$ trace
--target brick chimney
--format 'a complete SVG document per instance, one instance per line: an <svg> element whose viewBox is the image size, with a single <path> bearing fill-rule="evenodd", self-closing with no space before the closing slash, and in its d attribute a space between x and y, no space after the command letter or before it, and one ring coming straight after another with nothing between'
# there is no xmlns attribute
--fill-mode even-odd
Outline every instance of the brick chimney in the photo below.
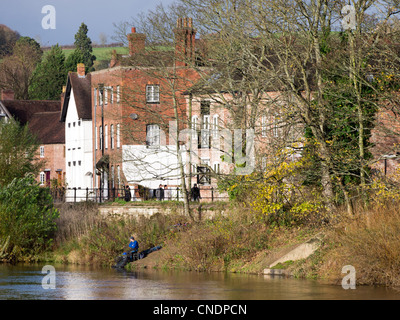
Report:
<svg viewBox="0 0 400 320"><path fill-rule="evenodd" d="M141 53L145 51L145 48L146 34L136 33L136 28L132 26L131 32L132 33L127 36L128 37L129 45L129 51L131 57L137 53Z"/></svg>
<svg viewBox="0 0 400 320"><path fill-rule="evenodd" d="M83 78L86 76L85 68L85 64L81 63L78 63L77 66L77 71L78 77Z"/></svg>
<svg viewBox="0 0 400 320"><path fill-rule="evenodd" d="M176 60L175 65L183 67L195 63L195 41L196 31L193 27L193 22L192 18L177 18L177 25L175 31L175 52Z"/></svg>
<svg viewBox="0 0 400 320"><path fill-rule="evenodd" d="M61 110L62 112L65 96L66 90L66 86L63 86L61 96L60 94L61 106Z"/></svg>
<svg viewBox="0 0 400 320"><path fill-rule="evenodd" d="M2 89L1 91L0 100L14 100L15 96L14 91L10 89Z"/></svg>
<svg viewBox="0 0 400 320"><path fill-rule="evenodd" d="M110 61L109 68L111 68L115 67L118 63L118 57L117 52L114 48L114 50L112 50L111 60Z"/></svg>

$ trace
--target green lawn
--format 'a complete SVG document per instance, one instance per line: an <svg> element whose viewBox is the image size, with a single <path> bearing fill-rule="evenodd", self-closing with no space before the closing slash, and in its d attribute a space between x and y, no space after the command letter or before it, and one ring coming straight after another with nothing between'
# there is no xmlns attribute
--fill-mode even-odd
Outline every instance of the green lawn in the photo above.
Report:
<svg viewBox="0 0 400 320"><path fill-rule="evenodd" d="M111 58L111 54L113 50L116 50L118 54L127 54L129 53L128 48L124 47L108 47L104 48L93 48L93 53L96 57L98 61L103 60L108 60ZM66 58L76 49L63 49ZM51 50L47 50L43 53L45 54Z"/></svg>
<svg viewBox="0 0 400 320"><path fill-rule="evenodd" d="M97 57L97 61L104 60L108 60L111 58L111 54L113 50L116 50L118 54L128 54L128 49L124 47L108 47L106 48L93 48L93 54ZM73 49L62 49L65 54L66 58L75 50Z"/></svg>

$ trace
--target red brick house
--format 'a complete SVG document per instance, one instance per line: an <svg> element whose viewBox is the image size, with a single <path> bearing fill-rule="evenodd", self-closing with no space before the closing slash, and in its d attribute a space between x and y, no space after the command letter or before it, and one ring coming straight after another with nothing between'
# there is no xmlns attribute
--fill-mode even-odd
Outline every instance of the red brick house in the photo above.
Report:
<svg viewBox="0 0 400 320"><path fill-rule="evenodd" d="M12 91L2 92L0 103L0 114L4 115L3 117L9 119L14 118L22 125L27 125L33 134L35 134L41 144L38 151L39 158L44 161L45 164L36 180L44 186L50 186L50 180L57 181L58 185L63 185L65 176L65 134L64 127L59 121L61 113L60 105L61 101L35 101L15 100Z"/></svg>
<svg viewBox="0 0 400 320"><path fill-rule="evenodd" d="M137 32L132 27L132 33L128 35L130 55L125 57L115 55L110 64L111 68L91 73L93 104L92 108L93 130L94 167L96 172L94 186L109 190L120 189L127 184L133 186L142 185L151 189L157 188L160 184L175 188L180 185L176 160L176 146L169 136L169 124L178 118L180 127L187 127L186 101L183 92L199 79L198 74L188 67L188 60L194 61L196 45L195 32L191 19L179 19L175 31L176 39L175 50L167 51L151 51L146 48L146 36Z"/></svg>
<svg viewBox="0 0 400 320"><path fill-rule="evenodd" d="M370 150L373 156L373 169L378 170L382 176L389 176L395 174L399 168L400 160L400 122L395 112L388 107L382 109L377 115L374 128L371 133L371 142L374 144Z"/></svg>
<svg viewBox="0 0 400 320"><path fill-rule="evenodd" d="M31 132L35 133L41 143L39 150L39 157L45 161L45 166L42 170L39 176L39 180L42 185L50 186L52 181L53 182L52 186L64 186L65 178L65 126L59 121L60 117L61 111L55 111L53 112L39 112L34 114L31 118L28 125Z"/></svg>

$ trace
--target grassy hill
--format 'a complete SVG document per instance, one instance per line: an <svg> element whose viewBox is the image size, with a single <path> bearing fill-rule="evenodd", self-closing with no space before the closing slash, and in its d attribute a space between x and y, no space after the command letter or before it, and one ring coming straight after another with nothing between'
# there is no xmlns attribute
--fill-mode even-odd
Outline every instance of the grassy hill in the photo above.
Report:
<svg viewBox="0 0 400 320"><path fill-rule="evenodd" d="M104 60L108 60L111 58L111 54L113 50L116 50L118 54L127 54L129 53L128 48L124 47L105 47L103 48L93 48L93 53L96 57L98 62L99 61ZM64 52L66 57L67 57L75 50L73 49L63 49L63 53Z"/></svg>
<svg viewBox="0 0 400 320"><path fill-rule="evenodd" d="M96 70L100 70L106 68L107 68L109 62L111 58L112 52L114 50L116 50L117 54L127 54L129 53L129 49L125 47L121 46L116 46L114 47L94 47L93 49L93 53L96 57L97 58L94 64L94 66ZM71 46L67 48L61 48L64 53L66 58L71 54L72 54L75 49ZM46 55L46 53L50 51L50 48L45 48L44 51L44 55Z"/></svg>

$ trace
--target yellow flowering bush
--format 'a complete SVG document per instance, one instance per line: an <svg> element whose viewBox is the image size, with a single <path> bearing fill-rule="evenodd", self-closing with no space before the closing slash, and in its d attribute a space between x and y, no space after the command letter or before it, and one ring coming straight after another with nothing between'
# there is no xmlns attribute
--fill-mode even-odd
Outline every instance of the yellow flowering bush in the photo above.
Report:
<svg viewBox="0 0 400 320"><path fill-rule="evenodd" d="M255 194L250 205L254 211L258 213L260 217L270 222L274 222L291 225L308 222L315 222L315 218L319 217L323 211L324 207L318 190L313 190L309 187L302 184L302 176L301 171L304 166L304 160L284 161L278 164L268 164L261 180L254 185Z"/></svg>
<svg viewBox="0 0 400 320"><path fill-rule="evenodd" d="M372 207L376 207L387 208L389 203L398 203L400 200L400 167L395 170L395 171L384 178L378 177L374 177L371 184L367 187L370 195L369 199Z"/></svg>

